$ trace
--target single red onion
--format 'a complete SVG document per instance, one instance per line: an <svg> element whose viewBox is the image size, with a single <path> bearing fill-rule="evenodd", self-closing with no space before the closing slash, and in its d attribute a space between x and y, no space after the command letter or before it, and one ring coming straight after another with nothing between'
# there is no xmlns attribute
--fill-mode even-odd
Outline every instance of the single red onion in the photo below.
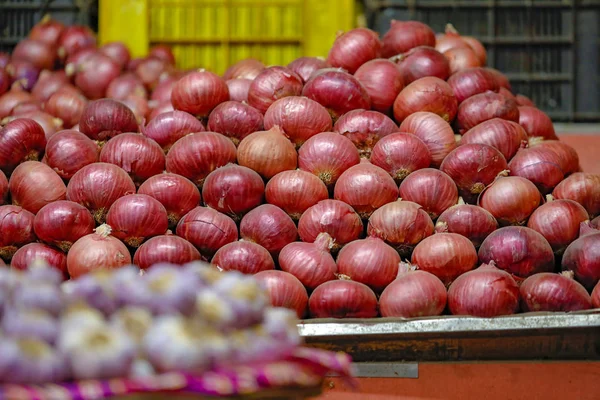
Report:
<svg viewBox="0 0 600 400"><path fill-rule="evenodd" d="M526 106L535 107L535 103L529 98L526 96L521 94L517 94L515 97L516 100L518 105L521 106Z"/></svg>
<svg viewBox="0 0 600 400"><path fill-rule="evenodd" d="M21 113L16 117L12 118L27 118L31 119L35 121L41 126L44 131L47 140L57 132L63 128L63 122L60 118L56 118L48 113L40 110L34 110Z"/></svg>
<svg viewBox="0 0 600 400"><path fill-rule="evenodd" d="M429 76L436 77L446 81L450 75L450 66L447 58L433 47L427 46L419 46L412 49L405 53L396 56L392 59L397 65L402 75L404 84L407 85L418 79Z"/></svg>
<svg viewBox="0 0 600 400"><path fill-rule="evenodd" d="M245 79L254 80L266 67L260 60L249 58L239 61L228 68L223 75L223 79L227 80L234 79Z"/></svg>
<svg viewBox="0 0 600 400"><path fill-rule="evenodd" d="M34 230L36 235L43 243L57 247L67 254L73 243L83 236L93 233L95 226L95 222L90 212L84 207L79 204L70 201L60 200L55 202L47 204L39 210L34 220Z"/></svg>
<svg viewBox="0 0 600 400"><path fill-rule="evenodd" d="M171 99L175 109L187 112L198 117L207 117L213 109L222 102L229 100L229 91L227 85L223 79L214 73L200 69L200 70L187 74L177 82L173 88Z"/></svg>
<svg viewBox="0 0 600 400"><path fill-rule="evenodd" d="M516 103L513 99L508 99L498 93L489 91L469 97L459 105L455 123L458 131L462 134L481 123L494 118L499 118L517 122L519 121L519 110Z"/></svg>
<svg viewBox="0 0 600 400"><path fill-rule="evenodd" d="M267 291L269 295L271 305L274 307L282 307L294 310L299 318L303 318L306 314L308 303L308 295L306 290L299 280L291 274L283 271L268 270L259 272L254 277Z"/></svg>
<svg viewBox="0 0 600 400"><path fill-rule="evenodd" d="M398 184L411 173L417 170L429 167L431 163L431 159L429 151L424 142L416 136L412 134L401 132L397 132L386 136L377 142L372 151L370 159L371 163L384 169Z"/></svg>
<svg viewBox="0 0 600 400"><path fill-rule="evenodd" d="M16 251L11 261L11 268L23 271L28 270L32 264L37 261L42 261L47 265L60 271L65 275L67 271L67 256L62 252L50 246L40 243L31 243L22 247Z"/></svg>
<svg viewBox="0 0 600 400"><path fill-rule="evenodd" d="M455 183L448 175L441 171L431 168L426 168L414 172L405 178L402 182L399 188L399 194L400 198L416 203L422 206L432 219L436 219L443 211L456 204L458 200L458 191Z"/></svg>
<svg viewBox="0 0 600 400"><path fill-rule="evenodd" d="M561 161L558 155L553 151L547 148L538 147L519 150L508 165L511 175L523 177L535 184L542 194L550 193L556 185L560 183L565 177L565 173L561 167Z"/></svg>
<svg viewBox="0 0 600 400"><path fill-rule="evenodd" d="M86 60L97 53L97 47L87 47L81 49L74 53L68 56L64 62L65 68L65 72L68 77L71 77L76 74L76 73Z"/></svg>
<svg viewBox="0 0 600 400"><path fill-rule="evenodd" d="M8 116L12 115L13 109L17 106L21 104L31 102L35 103L37 102L33 96L29 93L21 90L11 90L7 92L0 96L0 120Z"/></svg>
<svg viewBox="0 0 600 400"><path fill-rule="evenodd" d="M491 213L502 226L509 225L524 225L529 217L539 205L542 199L540 193L533 183L525 178L513 176L499 178L482 192L478 201L479 205Z"/></svg>
<svg viewBox="0 0 600 400"><path fill-rule="evenodd" d="M594 287L592 294L591 296L594 309L595 308L600 308L600 283Z"/></svg>
<svg viewBox="0 0 600 400"><path fill-rule="evenodd" d="M197 119L191 115L183 111L174 110L160 114L153 118L142 130L144 135L159 144L166 153L177 140L191 133L203 132L205 129L202 123Z"/></svg>
<svg viewBox="0 0 600 400"><path fill-rule="evenodd" d="M96 44L96 39L93 32L89 27L81 25L73 25L65 28L58 39L58 54L61 59L65 59L67 56L71 55L84 48L89 47L94 47Z"/></svg>
<svg viewBox="0 0 600 400"><path fill-rule="evenodd" d="M384 113L387 115L391 114L393 103L397 96L404 87L405 83L399 68L392 61L385 59L375 59L365 63L356 70L354 76L366 90L371 100L371 109Z"/></svg>
<svg viewBox="0 0 600 400"><path fill-rule="evenodd" d="M323 283L336 279L337 268L335 260L330 254L333 244L333 239L326 233L320 233L313 243L296 242L290 243L283 248L280 253L278 259L281 270L289 273L296 277L307 289L313 290Z"/></svg>
<svg viewBox="0 0 600 400"><path fill-rule="evenodd" d="M255 78L250 86L248 94L248 104L264 114L267 110L276 100L290 96L298 96L302 91L303 84L301 78L296 74L287 68L278 66L274 66L265 69Z"/></svg>
<svg viewBox="0 0 600 400"><path fill-rule="evenodd" d="M248 95L249 89L253 81L249 79L239 79L231 79L226 81L227 86L230 94L230 100L240 102L248 102Z"/></svg>
<svg viewBox="0 0 600 400"><path fill-rule="evenodd" d="M247 274L255 274L264 271L275 269L275 265L272 257L268 251L260 245L250 241L240 240L225 245L217 251L211 261L211 263L217 266L220 270L227 271L238 271Z"/></svg>
<svg viewBox="0 0 600 400"><path fill-rule="evenodd" d="M510 274L491 265L484 265L462 275L453 282L448 291L448 307L451 314L456 315L466 315L487 318L517 313L519 306L519 287Z"/></svg>
<svg viewBox="0 0 600 400"><path fill-rule="evenodd" d="M85 166L94 163L98 161L99 149L96 143L83 134L74 130L63 130L52 136L47 142L45 155L43 161L55 171L62 178L68 180L78 171Z"/></svg>
<svg viewBox="0 0 600 400"><path fill-rule="evenodd" d="M139 127L135 115L129 108L122 103L111 99L103 99L89 102L81 114L79 125L79 130L90 138L94 140L104 141L124 132L139 132Z"/></svg>
<svg viewBox="0 0 600 400"><path fill-rule="evenodd" d="M66 197L66 187L59 175L45 164L35 161L26 161L18 166L13 172L9 181L9 188L13 204L21 207L35 214L45 205L58 200L64 200Z"/></svg>
<svg viewBox="0 0 600 400"><path fill-rule="evenodd" d="M483 122L468 130L461 138L461 144L468 144L475 143L486 144L496 148L501 152L507 161L511 160L519 149L527 145L527 135L524 129L518 123L499 118L494 118Z"/></svg>
<svg viewBox="0 0 600 400"><path fill-rule="evenodd" d="M373 147L380 139L394 132L398 132L398 127L390 118L383 114L376 111L360 110L361 109L348 112L338 119L334 125L333 130L343 135L351 140L359 150L360 155L369 159Z"/></svg>
<svg viewBox="0 0 600 400"><path fill-rule="evenodd" d="M526 131L529 137L542 137L548 140L558 140L554 128L552 121L548 115L542 111L532 106L519 106L518 109L519 115L518 122Z"/></svg>
<svg viewBox="0 0 600 400"><path fill-rule="evenodd" d="M74 81L77 87L81 89L86 96L91 99L96 99L103 98L111 81L118 77L120 73L119 65L109 57L100 53L96 53L83 62L76 72Z"/></svg>
<svg viewBox="0 0 600 400"><path fill-rule="evenodd" d="M296 169L297 165L297 154L294 146L284 135L277 125L274 127L267 131L261 131L253 133L245 137L239 144L237 150L237 159L239 164L255 171L268 180L282 171Z"/></svg>
<svg viewBox="0 0 600 400"><path fill-rule="evenodd" d="M447 59L449 63L450 75L455 74L468 69L480 67L483 65L480 61L477 55L473 49L469 47L456 47L449 49L442 53Z"/></svg>
<svg viewBox="0 0 600 400"><path fill-rule="evenodd" d="M146 116L150 114L150 106L145 98L138 96L134 94L129 94L125 99L121 100L123 104L127 106L134 114L136 118L136 120L140 126L144 124L146 120Z"/></svg>
<svg viewBox="0 0 600 400"><path fill-rule="evenodd" d="M157 58L152 57L148 57L140 61L140 63L136 66L135 71L136 74L141 80L148 90L153 90L158 84L162 76L167 73L170 67L169 63Z"/></svg>
<svg viewBox="0 0 600 400"><path fill-rule="evenodd" d="M12 61L25 61L30 63L41 70L46 69L53 70L56 59L56 53L52 45L40 40L28 39L23 39L14 47L12 54Z"/></svg>
<svg viewBox="0 0 600 400"><path fill-rule="evenodd" d="M226 137L220 134L213 132L201 132L187 135L178 140L170 149L166 159L166 171L181 175L189 179L197 185L201 187L208 174L217 168L236 161L236 149L234 144Z"/></svg>
<svg viewBox="0 0 600 400"><path fill-rule="evenodd" d="M2 96L10 87L10 77L8 73L2 68L0 68L0 96Z"/></svg>
<svg viewBox="0 0 600 400"><path fill-rule="evenodd" d="M11 205L4 205L0 207L0 230L3 234L0 237L0 257L9 262L10 260L19 247L35 241L36 237L34 231L34 214L20 207Z"/></svg>
<svg viewBox="0 0 600 400"><path fill-rule="evenodd" d="M143 270L147 269L156 264L162 263L166 263L178 265L182 265L196 260L200 260L201 256L197 249L187 240L171 234L167 234L153 237L144 242L136 251L133 259L133 263Z"/></svg>
<svg viewBox="0 0 600 400"><path fill-rule="evenodd" d="M289 63L286 67L298 75L302 80L305 84L310 78L313 73L318 70L330 67L330 66L324 58L318 57L300 57Z"/></svg>
<svg viewBox="0 0 600 400"><path fill-rule="evenodd" d="M239 142L252 133L264 130L263 127L263 115L256 109L246 104L235 101L227 101L217 106L211 113L208 120L208 130L220 133L228 137L238 146Z"/></svg>
<svg viewBox="0 0 600 400"><path fill-rule="evenodd" d="M238 238L238 232L237 227L234 221L226 215L207 207L199 207L193 209L182 218L178 223L176 231L177 235L187 240L195 246L203 256L211 256L220 248L229 243L235 242Z"/></svg>
<svg viewBox="0 0 600 400"><path fill-rule="evenodd" d="M11 78L12 89L15 90L31 91L38 81L41 71L38 67L27 61L12 60L10 64L5 68Z"/></svg>
<svg viewBox="0 0 600 400"><path fill-rule="evenodd" d="M431 157L431 165L435 167L439 167L444 159L450 152L456 148L456 142L454 133L451 127L443 118L436 114L429 112L416 112L407 117L399 127L399 131L413 134L424 142L428 149Z"/></svg>
<svg viewBox="0 0 600 400"><path fill-rule="evenodd" d="M248 240L259 244L268 250L271 254L276 255L288 244L297 240L298 233L295 225L291 218L280 208L270 204L264 204L255 208L246 214L242 219L240 223L240 235L244 240Z"/></svg>
<svg viewBox="0 0 600 400"><path fill-rule="evenodd" d="M117 41L111 42L105 44L99 48L99 52L111 58L115 62L119 65L120 69L124 69L130 61L131 56L128 47L122 42Z"/></svg>
<svg viewBox="0 0 600 400"><path fill-rule="evenodd" d="M57 44L61 34L65 30L65 26L62 22L52 19L50 14L46 14L39 22L35 24L29 33L29 37L30 39L42 41L50 45L55 47Z"/></svg>
<svg viewBox="0 0 600 400"><path fill-rule="evenodd" d="M477 39L471 36L461 36L461 39L469 45L473 50L477 56L479 60L480 65L485 66L487 61L487 53L485 48L481 42Z"/></svg>
<svg viewBox="0 0 600 400"><path fill-rule="evenodd" d="M440 215L436 222L435 227L436 233L453 233L461 235L471 240L474 246L478 248L486 237L498 228L498 223L492 214L486 210L478 206L466 204L459 198L459 203L449 208Z"/></svg>
<svg viewBox="0 0 600 400"><path fill-rule="evenodd" d="M43 70L40 74L39 78L32 90L32 94L37 101L46 102L54 93L69 84L69 79L63 70L52 72L48 70Z"/></svg>
<svg viewBox="0 0 600 400"><path fill-rule="evenodd" d="M172 77L167 77L169 78L162 79L156 86L153 90L150 96L150 100L160 103L166 102L171 103L171 97L173 88L178 80Z"/></svg>
<svg viewBox="0 0 600 400"><path fill-rule="evenodd" d="M351 206L341 201L330 199L320 201L320 202L306 210L299 220L298 225L298 232L302 241L307 242L314 242L320 233L328 233L334 240L333 250L336 251L346 244L361 237L363 233L364 227L360 217Z"/></svg>
<svg viewBox="0 0 600 400"><path fill-rule="evenodd" d="M367 285L344 278L324 283L314 290L309 299L309 305L310 315L315 318L373 318L378 316L378 307L376 295Z"/></svg>
<svg viewBox="0 0 600 400"><path fill-rule="evenodd" d="M172 65L176 64L175 63L175 58L173 53L170 47L166 45L155 45L150 48L148 55L150 57L162 60Z"/></svg>
<svg viewBox="0 0 600 400"><path fill-rule="evenodd" d="M401 123L412 114L419 112L432 112L442 117L446 122L452 122L457 114L458 102L450 86L444 81L436 77L425 77L416 80L405 87L399 94L394 103L393 110L396 121Z"/></svg>
<svg viewBox="0 0 600 400"><path fill-rule="evenodd" d="M70 128L79 123L84 110L88 102L86 98L81 94L69 89L61 89L51 95L45 104L45 110L50 114L62 120L63 124L65 128Z"/></svg>
<svg viewBox="0 0 600 400"><path fill-rule="evenodd" d="M576 172L580 172L581 170L578 153L573 147L559 140L544 140L538 137L529 139L529 148L543 148L552 151L558 156L558 160L565 175L569 175Z"/></svg>
<svg viewBox="0 0 600 400"><path fill-rule="evenodd" d="M528 278L520 284L521 306L522 311L527 312L537 312L541 311L554 312L567 312L591 309L592 305L591 297L583 286L573 279L573 272L569 271L561 274L549 273L542 273L536 274Z"/></svg>
<svg viewBox="0 0 600 400"><path fill-rule="evenodd" d="M134 73L126 73L112 80L108 86L106 92L106 96L118 100L123 100L132 94L139 97L147 98L148 94L145 87L140 79Z"/></svg>
<svg viewBox="0 0 600 400"><path fill-rule="evenodd" d="M436 36L436 41L435 48L442 53L453 48L470 48L467 42L463 40L462 36L457 31L452 24L446 24L444 32Z"/></svg>
<svg viewBox="0 0 600 400"><path fill-rule="evenodd" d="M22 162L32 160L39 160L43 154L46 144L46 138L42 127L36 122L31 119L25 118L19 118L10 122L0 129L0 167L6 174L10 174L15 167Z"/></svg>
<svg viewBox="0 0 600 400"><path fill-rule="evenodd" d="M267 203L272 204L284 210L293 220L297 221L304 212L310 207L322 200L328 199L328 190L324 183L316 176L308 172L300 170L291 170L281 172L270 179L265 188L265 195Z"/></svg>
<svg viewBox="0 0 600 400"><path fill-rule="evenodd" d="M461 103L472 96L490 91L497 92L500 88L498 81L492 72L484 68L468 68L454 74L448 79L448 83L451 87L459 103Z"/></svg>
<svg viewBox="0 0 600 400"><path fill-rule="evenodd" d="M0 170L0 206L6 203L9 191L8 182L8 180L5 174Z"/></svg>
<svg viewBox="0 0 600 400"><path fill-rule="evenodd" d="M600 232L584 235L570 244L564 252L562 260L562 270L573 271L575 275L575 279L583 285L586 289L590 291L597 285L600 280Z"/></svg>
<svg viewBox="0 0 600 400"><path fill-rule="evenodd" d="M384 57L389 57L406 52L413 48L420 46L435 46L436 40L434 31L427 25L421 22L415 21L400 21L392 20L390 28L382 38L383 46L382 53Z"/></svg>
<svg viewBox="0 0 600 400"><path fill-rule="evenodd" d="M34 112L42 111L42 107L38 102L30 101L32 102L21 103L15 106L12 111L12 117L7 117L3 119L0 123L7 123L16 118L13 117L23 117L23 115L28 114Z"/></svg>
<svg viewBox="0 0 600 400"><path fill-rule="evenodd" d="M571 175L557 185L551 194L557 199L568 199L576 201L584 207L588 213L590 218L594 218L600 214L600 175L587 173L578 172Z"/></svg>
<svg viewBox="0 0 600 400"><path fill-rule="evenodd" d="M516 96L509 90L504 87L500 86L498 93L499 93L505 97L507 98L514 99L520 107L519 101L518 103L517 99ZM494 78L495 82L499 84L499 82L495 75L492 74ZM486 68L485 70L489 72L489 69Z"/></svg>
<svg viewBox="0 0 600 400"><path fill-rule="evenodd" d="M334 67L342 68L353 74L360 66L369 61L381 56L382 44L377 33L367 28L356 28L344 33L339 34L333 44L329 52L327 59L327 63Z"/></svg>

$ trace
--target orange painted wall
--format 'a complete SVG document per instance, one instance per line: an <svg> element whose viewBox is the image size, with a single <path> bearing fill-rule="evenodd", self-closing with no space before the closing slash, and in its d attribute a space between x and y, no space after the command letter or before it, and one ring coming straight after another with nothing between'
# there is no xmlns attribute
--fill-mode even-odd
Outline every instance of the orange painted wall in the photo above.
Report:
<svg viewBox="0 0 600 400"><path fill-rule="evenodd" d="M560 135L560 140L574 147L580 158L580 163L584 172L596 173L600 173L600 131L598 135L582 134L576 134ZM600 399L600 394L598 398Z"/></svg>

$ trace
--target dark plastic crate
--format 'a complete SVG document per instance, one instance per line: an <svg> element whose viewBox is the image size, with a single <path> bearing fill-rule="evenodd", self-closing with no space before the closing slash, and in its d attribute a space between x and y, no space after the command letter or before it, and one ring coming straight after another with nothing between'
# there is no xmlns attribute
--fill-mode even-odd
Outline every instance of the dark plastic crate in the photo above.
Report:
<svg viewBox="0 0 600 400"><path fill-rule="evenodd" d="M447 23L452 23L461 34L474 36L483 42L488 51L488 64L507 74L515 91L530 97L555 120L572 121L600 121L600 1L596 0L462 0L367 0L364 5L369 26L383 35L389 28L391 20L417 20L427 23L437 32L443 32Z"/></svg>

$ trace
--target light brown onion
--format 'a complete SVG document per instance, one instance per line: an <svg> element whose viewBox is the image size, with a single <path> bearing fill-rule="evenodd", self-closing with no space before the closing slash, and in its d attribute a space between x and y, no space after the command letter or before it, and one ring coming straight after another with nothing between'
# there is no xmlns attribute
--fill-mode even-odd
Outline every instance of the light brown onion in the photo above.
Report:
<svg viewBox="0 0 600 400"><path fill-rule="evenodd" d="M47 165L36 161L26 161L18 166L13 172L9 181L9 188L13 204L21 207L35 214L44 206L54 201L66 199L66 187L59 175Z"/></svg>
<svg viewBox="0 0 600 400"><path fill-rule="evenodd" d="M457 146L454 134L452 128L443 118L436 114L429 112L416 112L407 117L402 123L399 128L399 132L407 132L415 135L425 143L430 153L432 166L439 167L447 155Z"/></svg>
<svg viewBox="0 0 600 400"><path fill-rule="evenodd" d="M297 163L297 154L293 144L286 138L278 126L275 126L267 131L262 131L253 133L244 138L240 143L237 150L237 155L238 163L255 171L265 178L268 179L283 171L296 169Z"/></svg>
<svg viewBox="0 0 600 400"><path fill-rule="evenodd" d="M443 211L456 204L458 200L458 191L455 183L448 175L441 171L430 168L426 168L414 172L405 178L402 182L399 188L399 195L403 200L407 200L421 205L434 221Z"/></svg>
<svg viewBox="0 0 600 400"><path fill-rule="evenodd" d="M540 193L533 183L525 178L513 176L499 178L480 195L479 201L479 205L491 213L498 221L502 225L524 225L531 214L539 205L542 199Z"/></svg>
<svg viewBox="0 0 600 400"><path fill-rule="evenodd" d="M412 114L419 112L432 112L442 117L445 121L449 122L453 121L457 113L458 102L450 86L444 81L436 77L425 77L416 80L405 87L399 94L394 103L394 116L397 122L401 123Z"/></svg>

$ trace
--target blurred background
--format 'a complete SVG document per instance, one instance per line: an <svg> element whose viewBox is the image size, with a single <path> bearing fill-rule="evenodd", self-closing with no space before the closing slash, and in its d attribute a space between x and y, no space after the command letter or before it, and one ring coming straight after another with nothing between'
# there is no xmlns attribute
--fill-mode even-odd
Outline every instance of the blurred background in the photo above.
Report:
<svg viewBox="0 0 600 400"><path fill-rule="evenodd" d="M46 13L65 23L84 23L97 32L101 43L117 40L125 41L134 56L146 55L149 45L166 44L172 46L179 68L204 68L220 73L236 61L251 57L269 64L285 65L299 56L326 56L337 32L359 26L367 26L382 34L389 29L391 20L417 20L427 23L437 32L443 32L449 22L462 34L474 36L483 42L488 50L488 65L503 71L510 79L515 91L528 96L555 121L578 122L600 122L600 0L294 0L0 0L0 51L10 51Z"/></svg>

